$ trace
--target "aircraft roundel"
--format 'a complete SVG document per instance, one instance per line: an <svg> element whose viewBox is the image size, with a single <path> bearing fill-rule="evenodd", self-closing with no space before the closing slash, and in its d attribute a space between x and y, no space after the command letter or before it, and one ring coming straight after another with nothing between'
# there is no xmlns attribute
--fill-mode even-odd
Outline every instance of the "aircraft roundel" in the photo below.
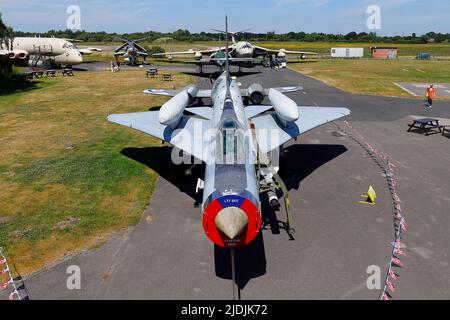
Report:
<svg viewBox="0 0 450 320"><path fill-rule="evenodd" d="M237 195L227 195L214 200L204 211L203 218L203 227L205 232L209 239L217 245L226 248L238 248L249 244L258 236L261 226L261 215L259 210L255 204L247 198ZM249 223L248 224L245 231L236 239L230 239L218 230L215 224L215 219L221 210L230 207L236 207L242 209L247 214Z"/></svg>

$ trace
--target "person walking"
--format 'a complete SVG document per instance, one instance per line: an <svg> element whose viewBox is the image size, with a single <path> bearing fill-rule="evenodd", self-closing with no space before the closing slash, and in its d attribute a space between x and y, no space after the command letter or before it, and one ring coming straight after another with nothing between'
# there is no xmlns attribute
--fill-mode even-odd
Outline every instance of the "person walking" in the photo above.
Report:
<svg viewBox="0 0 450 320"><path fill-rule="evenodd" d="M426 106L430 108L432 108L433 101L436 95L436 91L433 84L431 84L427 89L427 93L426 95L427 99Z"/></svg>

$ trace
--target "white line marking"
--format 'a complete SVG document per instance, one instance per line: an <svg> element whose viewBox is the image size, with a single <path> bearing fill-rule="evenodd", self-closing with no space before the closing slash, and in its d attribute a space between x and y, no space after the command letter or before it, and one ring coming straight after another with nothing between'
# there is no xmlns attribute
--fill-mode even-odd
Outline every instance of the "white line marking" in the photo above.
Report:
<svg viewBox="0 0 450 320"><path fill-rule="evenodd" d="M398 83L394 82L394 84L403 90L412 95L416 97L418 97L418 95L407 89Z"/></svg>

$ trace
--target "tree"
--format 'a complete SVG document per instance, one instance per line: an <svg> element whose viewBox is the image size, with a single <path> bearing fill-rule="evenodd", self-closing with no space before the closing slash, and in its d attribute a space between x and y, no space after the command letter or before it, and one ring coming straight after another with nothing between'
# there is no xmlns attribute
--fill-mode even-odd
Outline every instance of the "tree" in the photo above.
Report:
<svg viewBox="0 0 450 320"><path fill-rule="evenodd" d="M0 49L4 49L6 50L11 49L13 38L13 32L11 28L6 26L3 21L1 17L1 12L0 14ZM12 71L12 65L6 60L4 61L0 60L0 77L10 75Z"/></svg>

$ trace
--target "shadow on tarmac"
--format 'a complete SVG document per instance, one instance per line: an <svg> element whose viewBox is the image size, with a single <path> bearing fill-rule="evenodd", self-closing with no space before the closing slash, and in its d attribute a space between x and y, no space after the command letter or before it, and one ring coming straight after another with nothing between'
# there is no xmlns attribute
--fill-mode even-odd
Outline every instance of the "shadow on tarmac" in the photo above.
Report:
<svg viewBox="0 0 450 320"><path fill-rule="evenodd" d="M285 155L281 160L280 173L279 173L285 184L288 190L298 190L302 181L316 170L327 163L337 158L349 150L344 145L326 145L304 144L289 145L285 150Z"/></svg>
<svg viewBox="0 0 450 320"><path fill-rule="evenodd" d="M199 178L204 179L204 164L196 165L191 171L191 175L186 176L185 171L191 166L187 165L175 165L172 161L172 157L173 147L163 146L161 147L135 148L126 148L121 151L121 154L148 167L154 171L160 176L176 187L182 192L186 194L195 201L194 206L198 207L202 200L202 192L196 193L196 186Z"/></svg>

